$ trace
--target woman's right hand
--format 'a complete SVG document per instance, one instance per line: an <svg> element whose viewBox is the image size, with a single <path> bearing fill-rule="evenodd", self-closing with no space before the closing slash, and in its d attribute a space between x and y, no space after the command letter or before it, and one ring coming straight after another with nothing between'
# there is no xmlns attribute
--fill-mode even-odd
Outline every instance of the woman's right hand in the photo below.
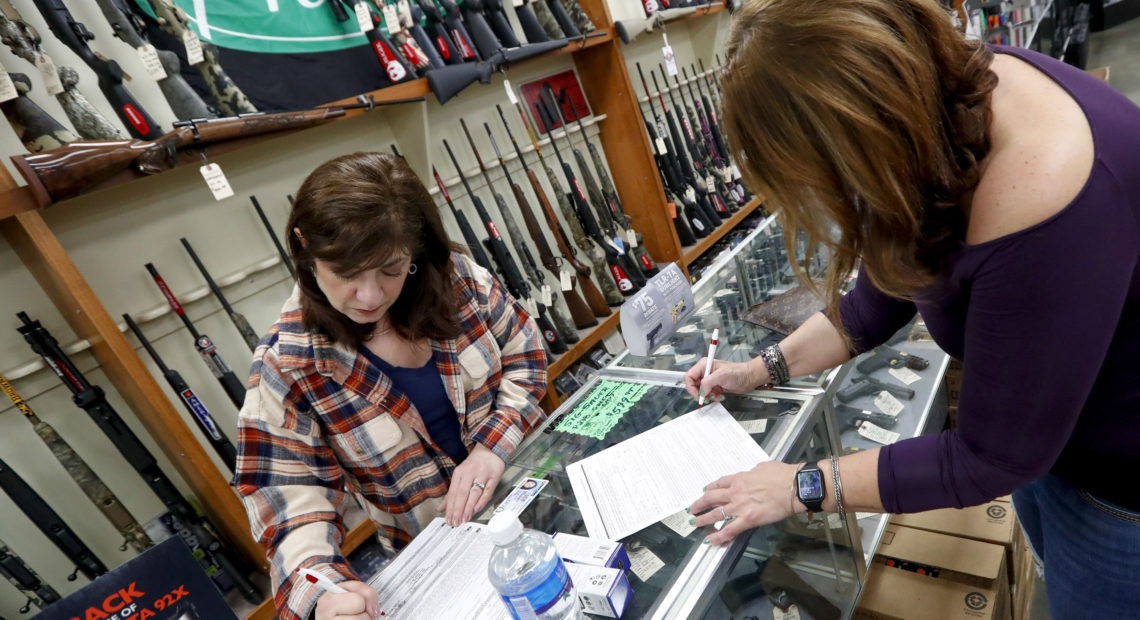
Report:
<svg viewBox="0 0 1140 620"><path fill-rule="evenodd" d="M337 584L349 592L343 593L324 592L317 600L315 620L373 620L380 616L380 611L377 591L361 581L347 581Z"/></svg>
<svg viewBox="0 0 1140 620"><path fill-rule="evenodd" d="M733 362L714 360L712 370L706 377L705 372L706 358L702 358L686 372L684 378L686 389L694 399L698 399L702 393L707 400L717 400L725 393L741 393L750 391L769 382L767 370L760 359L754 359L747 362Z"/></svg>

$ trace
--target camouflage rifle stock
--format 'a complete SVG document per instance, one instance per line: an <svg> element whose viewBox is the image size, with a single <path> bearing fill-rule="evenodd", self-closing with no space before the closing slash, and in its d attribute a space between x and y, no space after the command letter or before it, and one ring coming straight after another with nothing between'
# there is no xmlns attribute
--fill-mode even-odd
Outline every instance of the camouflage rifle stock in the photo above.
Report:
<svg viewBox="0 0 1140 620"><path fill-rule="evenodd" d="M547 5L541 0L533 0L514 7L525 37L529 43L535 43L564 38L565 36Z"/></svg>
<svg viewBox="0 0 1140 620"><path fill-rule="evenodd" d="M0 574L27 598L26 604L19 608L20 613L29 613L33 604L41 610L62 598L50 585L43 581L37 573L7 546L4 541L0 539Z"/></svg>
<svg viewBox="0 0 1140 620"><path fill-rule="evenodd" d="M588 34L595 31L597 28L590 18L585 12L577 0L550 0L553 2L560 2L568 15L572 20L581 34Z"/></svg>
<svg viewBox="0 0 1140 620"><path fill-rule="evenodd" d="M155 50L166 76L156 81L175 115L182 120L218 116L195 91L185 81L181 74L181 64L176 54L168 50ZM145 22L124 3L129 0L95 0L105 18L111 26L115 36L136 50L149 44L145 32Z"/></svg>
<svg viewBox="0 0 1140 620"><path fill-rule="evenodd" d="M63 126L27 96L31 89L31 82L27 75L20 73L10 73L9 75L18 93L18 98L0 104L0 108L23 145L31 153L37 153L60 147L67 143L78 140L77 136Z"/></svg>
<svg viewBox="0 0 1140 620"><path fill-rule="evenodd" d="M154 544L140 525L121 502L84 460L51 425L41 420L4 377L0 374L0 387L16 407L26 418L37 434L87 497L124 538L123 550L129 544L140 553Z"/></svg>
<svg viewBox="0 0 1140 620"><path fill-rule="evenodd" d="M219 61L217 47L203 40L201 44L204 60L195 66L207 84L211 94L221 112L228 116L258 111L244 93L225 72ZM188 19L183 11L168 0L147 0L157 18L158 25L166 32L180 41L184 40L185 33L189 30Z"/></svg>
<svg viewBox="0 0 1140 620"><path fill-rule="evenodd" d="M55 96L78 134L85 139L120 139L126 137L121 130L97 111L77 88L78 74L71 67L56 65L58 75L64 90ZM42 46L42 40L38 32L23 20L9 0L0 0L0 40L12 50L13 54L35 65L39 59L46 59L47 55Z"/></svg>

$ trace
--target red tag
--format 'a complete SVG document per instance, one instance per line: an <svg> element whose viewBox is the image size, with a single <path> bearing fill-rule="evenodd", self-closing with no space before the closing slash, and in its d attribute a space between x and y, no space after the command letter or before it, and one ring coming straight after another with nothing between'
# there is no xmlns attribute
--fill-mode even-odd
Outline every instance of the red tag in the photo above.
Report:
<svg viewBox="0 0 1140 620"><path fill-rule="evenodd" d="M670 218L673 219L677 218L677 207L675 202L667 202L667 208Z"/></svg>
<svg viewBox="0 0 1140 620"><path fill-rule="evenodd" d="M469 59L474 58L475 54L474 52L468 44L466 40L458 30L452 30L453 39L454 39L458 47L462 58L466 60Z"/></svg>
<svg viewBox="0 0 1140 620"><path fill-rule="evenodd" d="M652 262L647 255L644 254L639 257L643 267L649 270L653 270L654 266Z"/></svg>
<svg viewBox="0 0 1140 620"><path fill-rule="evenodd" d="M124 113L133 127L137 130L140 135L145 135L150 133L150 128L141 113L131 104L124 104L123 109Z"/></svg>
<svg viewBox="0 0 1140 620"><path fill-rule="evenodd" d="M631 291L634 287L634 285L621 267L617 265L610 265L611 272L620 290L624 292Z"/></svg>
<svg viewBox="0 0 1140 620"><path fill-rule="evenodd" d="M441 36L436 36L436 46L443 60L447 60L450 59L450 47L447 43L445 38Z"/></svg>

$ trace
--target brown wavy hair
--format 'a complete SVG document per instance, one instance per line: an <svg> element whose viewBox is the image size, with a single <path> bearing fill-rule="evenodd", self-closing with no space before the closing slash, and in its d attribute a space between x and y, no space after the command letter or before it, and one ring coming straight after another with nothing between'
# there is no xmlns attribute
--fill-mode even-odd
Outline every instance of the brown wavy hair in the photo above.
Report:
<svg viewBox="0 0 1140 620"><path fill-rule="evenodd" d="M294 201L286 229L289 252L296 267L304 326L336 342L356 347L369 338L375 324L358 324L331 306L317 283L314 271L316 260L327 261L338 274L349 276L384 264L397 255L410 255L418 270L407 277L401 293L388 312L394 331L410 341L421 338L450 339L461 334L452 281L451 252L453 248L434 202L425 187L402 158L379 153L359 152L332 159L315 169L303 182Z"/></svg>
<svg viewBox="0 0 1140 620"><path fill-rule="evenodd" d="M841 329L837 304L843 280L860 259L875 286L894 297L912 299L940 273L948 256L964 238L967 223L965 204L979 180L979 164L989 151L990 95L998 81L991 69L992 52L979 42L966 40L951 23L949 13L934 0L749 0L734 16L728 40L728 62L722 73L725 127L747 181L780 216L789 246L805 232L813 249L821 244L833 251L824 287L832 322Z"/></svg>

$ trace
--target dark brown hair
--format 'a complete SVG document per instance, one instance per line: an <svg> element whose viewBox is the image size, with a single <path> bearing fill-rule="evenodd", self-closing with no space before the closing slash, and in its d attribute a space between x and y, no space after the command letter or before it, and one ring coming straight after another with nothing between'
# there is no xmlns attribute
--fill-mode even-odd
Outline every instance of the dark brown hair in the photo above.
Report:
<svg viewBox="0 0 1140 620"><path fill-rule="evenodd" d="M966 40L935 0L750 0L735 14L728 44L728 63L722 74L727 135L743 166L746 180L782 218L790 245L803 230L813 246L820 243L833 251L825 288L831 320L840 327L837 306L842 281L860 258L873 283L887 294L908 299L933 282L951 251L965 237L966 219L964 204L979 181L979 163L988 152L989 97L998 80L989 68L993 54L980 42Z"/></svg>
<svg viewBox="0 0 1140 620"><path fill-rule="evenodd" d="M439 216L438 209L423 184L402 158L385 154L357 152L328 161L310 173L301 186L292 207L286 230L289 250L297 270L304 326L328 337L331 341L355 347L369 338L375 324L358 324L331 306L315 280L315 260L327 261L338 274L348 276L383 265L396 255L410 255L418 270L406 278L402 291L388 312L394 330L406 339L449 339L461 334L452 281L451 244ZM304 243L295 233L299 229Z"/></svg>

